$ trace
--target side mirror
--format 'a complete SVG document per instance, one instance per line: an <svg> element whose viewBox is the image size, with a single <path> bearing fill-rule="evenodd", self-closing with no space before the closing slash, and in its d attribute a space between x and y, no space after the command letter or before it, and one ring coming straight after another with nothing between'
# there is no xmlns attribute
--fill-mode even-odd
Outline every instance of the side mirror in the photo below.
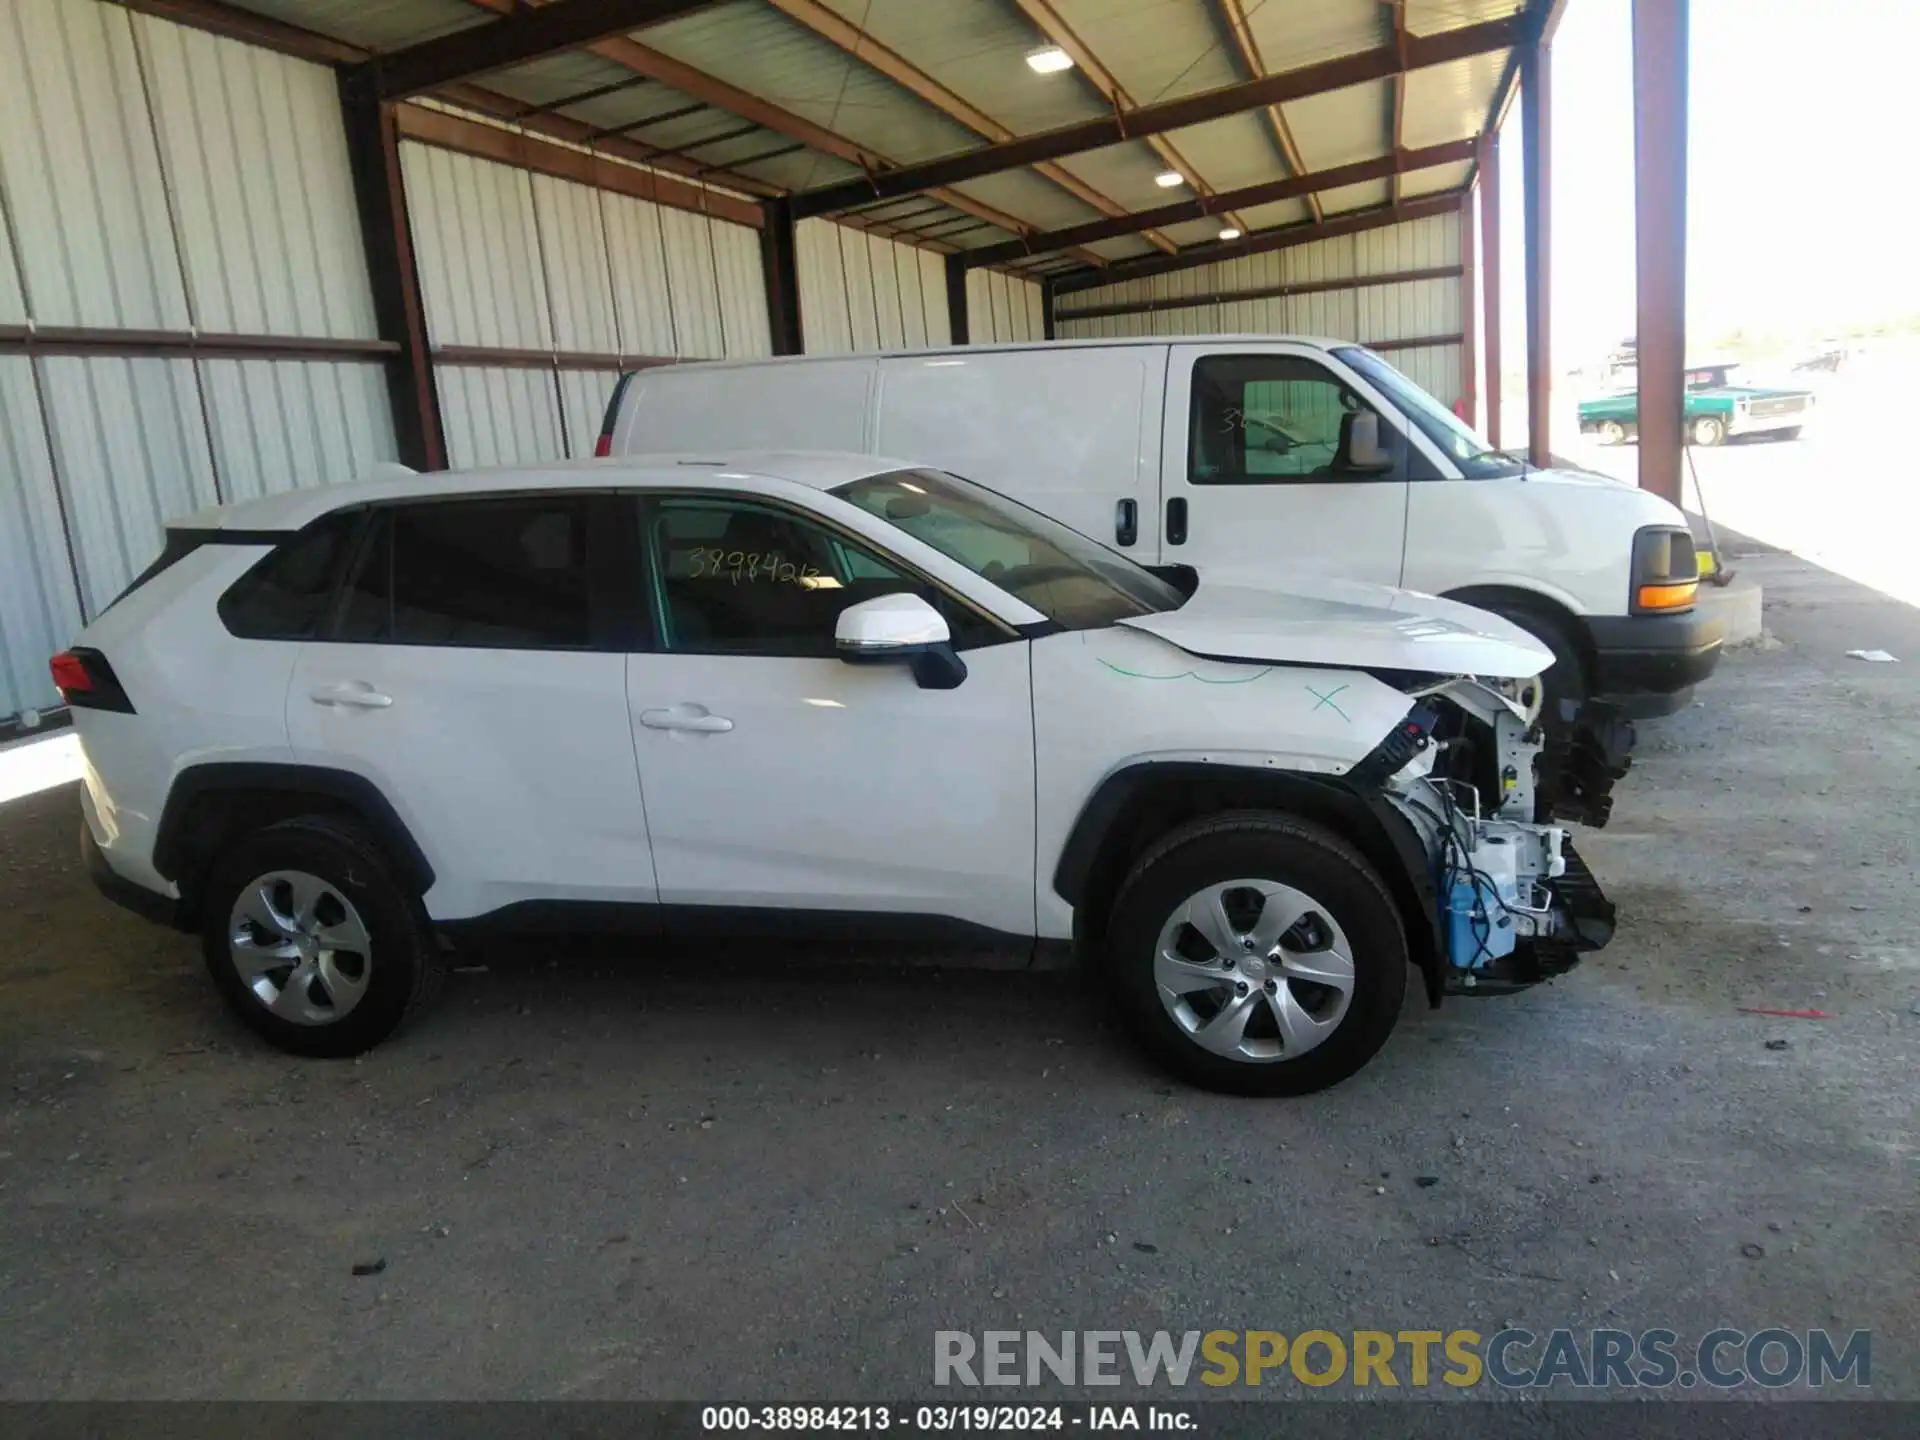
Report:
<svg viewBox="0 0 1920 1440"><path fill-rule="evenodd" d="M1343 418L1339 463L1337 468L1351 473L1379 473L1391 470L1393 463L1392 453L1383 446L1378 415L1368 409L1350 413Z"/></svg>
<svg viewBox="0 0 1920 1440"><path fill-rule="evenodd" d="M909 660L916 682L923 688L954 689L966 677L966 665L952 647L949 627L943 616L920 595L896 592L852 605L839 612L835 630L836 648L841 658L850 663L871 663L898 660Z"/></svg>

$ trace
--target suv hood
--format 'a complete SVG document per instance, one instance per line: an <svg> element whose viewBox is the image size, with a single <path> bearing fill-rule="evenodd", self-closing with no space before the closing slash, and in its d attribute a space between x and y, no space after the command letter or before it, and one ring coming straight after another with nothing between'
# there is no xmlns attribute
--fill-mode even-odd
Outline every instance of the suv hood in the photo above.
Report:
<svg viewBox="0 0 1920 1440"><path fill-rule="evenodd" d="M1550 666L1553 656L1545 646L1507 620L1466 605L1417 592L1357 582L1316 580L1311 591L1203 583L1179 610L1125 619L1120 623L1152 634L1198 657L1361 669L1387 669L1494 678L1527 678Z"/></svg>

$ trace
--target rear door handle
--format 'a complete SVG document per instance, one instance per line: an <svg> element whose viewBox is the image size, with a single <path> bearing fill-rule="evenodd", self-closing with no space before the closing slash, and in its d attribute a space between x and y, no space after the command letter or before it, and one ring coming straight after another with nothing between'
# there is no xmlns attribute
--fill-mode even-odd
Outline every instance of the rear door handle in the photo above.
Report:
<svg viewBox="0 0 1920 1440"><path fill-rule="evenodd" d="M1130 497L1117 501L1115 516L1115 531L1117 543L1123 547L1129 547L1135 544L1138 536L1138 503Z"/></svg>
<svg viewBox="0 0 1920 1440"><path fill-rule="evenodd" d="M374 690L363 682L344 682L316 687L310 693L311 700L317 704L370 709L389 708L393 703L392 697Z"/></svg>
<svg viewBox="0 0 1920 1440"><path fill-rule="evenodd" d="M662 709L650 709L641 711L640 720L644 727L661 730L700 733L721 733L731 731L735 723L730 719L707 712L704 706L691 705Z"/></svg>
<svg viewBox="0 0 1920 1440"><path fill-rule="evenodd" d="M1171 546L1186 543L1188 531L1188 505L1185 497L1174 497L1167 500L1165 515L1165 539Z"/></svg>

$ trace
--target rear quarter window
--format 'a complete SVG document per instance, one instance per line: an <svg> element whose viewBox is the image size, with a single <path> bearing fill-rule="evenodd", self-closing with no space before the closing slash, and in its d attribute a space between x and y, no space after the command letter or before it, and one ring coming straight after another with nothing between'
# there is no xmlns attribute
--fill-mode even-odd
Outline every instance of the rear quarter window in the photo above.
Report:
<svg viewBox="0 0 1920 1440"><path fill-rule="evenodd" d="M286 539L230 587L219 600L218 613L229 632L240 638L298 640L311 638L317 633L332 593L348 558L364 511L354 510L326 516Z"/></svg>

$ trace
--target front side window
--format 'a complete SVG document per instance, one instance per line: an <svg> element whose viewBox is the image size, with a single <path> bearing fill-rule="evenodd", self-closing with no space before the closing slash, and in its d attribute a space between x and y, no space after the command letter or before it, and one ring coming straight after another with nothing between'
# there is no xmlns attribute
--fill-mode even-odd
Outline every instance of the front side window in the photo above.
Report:
<svg viewBox="0 0 1920 1440"><path fill-rule="evenodd" d="M869 476L838 487L831 493L887 521L1004 590L1066 629L1101 628L1126 618L1177 609L1184 599L1173 586L1086 536L992 490L940 471L908 470Z"/></svg>
<svg viewBox="0 0 1920 1440"><path fill-rule="evenodd" d="M1402 412L1469 479L1509 478L1523 473L1525 467L1513 456L1492 448L1443 404L1374 352L1357 346L1339 348L1332 352L1388 397Z"/></svg>
<svg viewBox="0 0 1920 1440"><path fill-rule="evenodd" d="M742 498L689 496L659 499L648 506L647 533L659 645L668 652L826 658L837 656L835 634L839 613L847 607L888 593L918 593L943 613L958 648L1009 638L991 623L875 553L827 527L779 507Z"/></svg>
<svg viewBox="0 0 1920 1440"><path fill-rule="evenodd" d="M1347 419L1366 407L1356 394L1325 367L1301 356L1275 355L1209 356L1194 362L1189 437L1189 480L1194 485L1252 484L1345 478L1340 470ZM1382 426L1382 444L1389 442L1392 431Z"/></svg>
<svg viewBox="0 0 1920 1440"><path fill-rule="evenodd" d="M354 574L343 594L336 629L338 639L402 644L544 649L588 647L592 639L587 558L586 501L577 495L472 499L392 506L376 510Z"/></svg>

